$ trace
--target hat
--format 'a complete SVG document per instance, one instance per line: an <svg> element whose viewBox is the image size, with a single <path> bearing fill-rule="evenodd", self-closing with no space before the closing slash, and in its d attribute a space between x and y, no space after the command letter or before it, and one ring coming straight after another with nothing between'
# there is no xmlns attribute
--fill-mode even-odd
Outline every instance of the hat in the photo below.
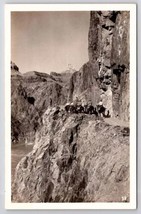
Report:
<svg viewBox="0 0 141 214"><path fill-rule="evenodd" d="M69 101L68 103L67 101L66 105L70 105Z"/></svg>

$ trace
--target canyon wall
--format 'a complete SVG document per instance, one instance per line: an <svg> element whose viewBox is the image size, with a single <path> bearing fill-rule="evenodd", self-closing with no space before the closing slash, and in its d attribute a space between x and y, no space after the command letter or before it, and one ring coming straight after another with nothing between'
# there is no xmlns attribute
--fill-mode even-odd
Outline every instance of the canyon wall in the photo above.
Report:
<svg viewBox="0 0 141 214"><path fill-rule="evenodd" d="M79 70L72 73L58 74L54 73L49 75L36 72L31 72L24 75L12 73L12 115L13 137L15 132L20 129L23 139L26 135L26 140L34 142L33 150L22 159L18 164L15 173L14 181L12 187L12 201L15 202L114 202L130 202L129 147L129 141L130 129L124 122L129 120L129 34L129 12L121 11L92 11L90 14L90 26L88 36L88 47L89 61L85 63ZM98 118L94 115L82 114L68 114L64 111L57 112L54 108L56 106L63 106L68 101L72 102L76 99L87 102L92 101L94 106L102 99L104 105L110 112L111 118ZM121 121L117 124L116 116Z"/></svg>
<svg viewBox="0 0 141 214"><path fill-rule="evenodd" d="M113 66L112 79L112 86L113 100L112 98L114 115L120 116L119 117L119 118L124 120L129 121L130 115L129 117L130 111L129 112L130 104L130 98L129 94L130 94L129 88L130 82L129 76L130 72L130 40L129 36L130 30L130 16L129 12L121 12L117 17L114 32L112 46L112 53L111 62Z"/></svg>
<svg viewBox="0 0 141 214"><path fill-rule="evenodd" d="M61 112L57 114L52 110L47 110L43 116L43 125L36 134L36 140L32 151L23 158L19 163L16 170L14 182L12 188L12 201L15 202L66 202L126 202L130 201L129 184L129 128L110 125L101 120L98 122L95 117L90 115L74 114L69 116Z"/></svg>
<svg viewBox="0 0 141 214"><path fill-rule="evenodd" d="M93 63L98 62L99 64L98 76L100 89L100 96L103 100L103 104L109 109L112 116L114 117L118 117L123 120L129 121L129 79L130 61L129 63L130 43L129 37L130 27L129 23L130 21L130 16L129 12L125 11L119 12L121 11L99 11L97 12L91 12L90 24L89 35L89 45L88 49L89 53L89 61Z"/></svg>
<svg viewBox="0 0 141 214"><path fill-rule="evenodd" d="M129 69L130 71L129 62L129 51L130 47L129 42L129 34L130 28L129 24L130 20L129 12L121 11L92 11L90 14L90 24L88 38L88 48L89 62L83 65L81 69L76 73L74 73L71 79L70 84L70 100L75 100L77 96L80 100L84 100L85 102L92 101L93 105L95 105L101 100L106 108L110 111L110 115L113 117L117 117L123 120L129 121Z"/></svg>
<svg viewBox="0 0 141 214"><path fill-rule="evenodd" d="M123 120L128 121L130 117L129 114L129 72L130 68L129 55L129 51L130 47L129 42L129 32L130 28L129 23L130 19L129 12L121 11L123 12L115 11L94 11L90 13L90 24L88 36L88 49L89 61L82 66L79 71L68 72L59 74L54 72L49 75L44 73L34 72L29 72L24 75L20 74L18 66L11 62L11 74L12 90L11 94L12 98L12 131L13 141L26 141L24 135L34 135L40 123L40 118L44 112L49 107L64 105L67 101L72 102L77 99L83 102L88 103L90 100L95 107L99 101L102 100L103 104L109 111L111 117L116 117ZM30 124L30 128L26 128L28 124ZM19 135L17 132L17 127L19 130ZM34 142L34 136L33 139L29 139Z"/></svg>
<svg viewBox="0 0 141 214"><path fill-rule="evenodd" d="M11 72L11 131L12 143L34 143L35 139L35 134L38 128L41 124L42 126L41 117L47 108L65 104L67 101L69 80L72 74L66 73L61 74L53 73L51 75L44 73L40 73L35 71L26 73L21 75L20 71L17 72L13 70Z"/></svg>

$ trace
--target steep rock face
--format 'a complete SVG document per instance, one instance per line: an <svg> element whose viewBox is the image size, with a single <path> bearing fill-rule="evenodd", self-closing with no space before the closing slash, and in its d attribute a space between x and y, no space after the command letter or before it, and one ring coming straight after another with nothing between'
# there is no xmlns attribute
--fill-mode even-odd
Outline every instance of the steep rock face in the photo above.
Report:
<svg viewBox="0 0 141 214"><path fill-rule="evenodd" d="M11 114L11 120L12 126L11 134L13 143L23 142L29 143L33 143L35 139L35 134L38 128L41 124L41 117L48 107L52 106L63 105L67 102L68 85L68 81L72 74L57 74L59 75L54 74L50 75L37 72L29 72L23 75L19 72L18 74L12 72L11 75Z"/></svg>
<svg viewBox="0 0 141 214"><path fill-rule="evenodd" d="M92 63L98 63L99 69L94 71L98 76L97 80L100 90L100 97L103 101L104 106L110 111L110 115L114 117L118 117L124 120L129 121L129 51L130 46L129 43L129 28L130 30L129 21L130 21L129 12L121 11L123 12L115 11L93 11L90 15L90 24L88 41L88 45L89 61Z"/></svg>
<svg viewBox="0 0 141 214"><path fill-rule="evenodd" d="M93 105L95 105L99 102L100 98L100 91L98 77L99 65L97 61L98 56L99 58L100 50L100 43L99 41L101 38L98 26L100 25L100 21L98 15L99 14L95 12L91 12L90 21L90 25L88 39L89 47L88 45L89 62L85 63L80 69L80 70L74 73L70 81L69 100L72 101L76 99L76 97L80 100L86 102L91 101Z"/></svg>
<svg viewBox="0 0 141 214"><path fill-rule="evenodd" d="M72 76L70 80L69 95L69 100L75 100L77 96L78 98L78 99L85 102L91 100L94 106L99 100L100 95L99 91L99 87L98 84L96 80L97 79L98 65L97 63L93 63L87 62L89 63L84 64L79 71L75 72Z"/></svg>
<svg viewBox="0 0 141 214"><path fill-rule="evenodd" d="M67 72L60 74L53 72L50 75L36 72L29 72L24 75L20 74L18 66L11 62L12 100L12 138L15 142L25 141L24 135L34 135L40 123L40 118L43 113L49 106L62 105L69 101L74 101L77 96L80 101L88 102L90 99L95 107L101 98L105 107L110 111L110 115L114 117L118 117L129 122L129 26L129 12L109 11L94 11L90 13L90 25L88 39L88 47L89 61L83 65L79 71ZM30 128L27 128L27 124L30 124ZM30 140L34 142L34 137ZM17 131L19 128L19 134Z"/></svg>
<svg viewBox="0 0 141 214"><path fill-rule="evenodd" d="M44 114L42 119L43 125L36 134L36 141L33 150L21 160L17 167L12 190L12 200L15 202L122 202L124 197L129 202L129 128L117 126L112 126L102 121L97 121L94 116L84 115L82 114L78 115L74 114L69 116L62 112L58 114L48 109Z"/></svg>
<svg viewBox="0 0 141 214"><path fill-rule="evenodd" d="M112 93L112 87L111 89L112 81L112 65L111 61L112 45L113 34L116 23L116 19L119 12L117 11L94 11L90 13L90 24L88 38L88 48L89 62L83 65L81 69L76 73L74 73L71 79L69 96L70 100L75 100L76 95L80 100L85 100L87 103L90 99L94 105L96 105L101 98L105 107L110 111L110 115L113 116ZM83 88L83 82L86 82ZM86 75L82 75L86 73ZM90 81L86 80L90 79Z"/></svg>
<svg viewBox="0 0 141 214"><path fill-rule="evenodd" d="M118 117L123 119L129 121L129 13L124 11L120 12L110 11L98 11L96 12L91 12L89 35L88 41L89 61L82 66L80 70L75 72L62 74L52 73L49 75L36 72L30 72L24 75L18 74L12 76L12 129L14 138L24 139L29 142L35 142L34 149L20 161L16 169L15 178L12 188L12 198L13 202L124 202L130 201L129 184L129 128L124 126L123 120L118 123L111 118L113 126L103 120L97 120L94 115L75 114L67 115L64 111L60 111L58 115L52 108L56 105L63 105L68 101L74 101L77 96L80 100L91 101L95 106L101 97L104 105L110 110L110 114L114 117ZM18 131L18 136L14 135Z"/></svg>
<svg viewBox="0 0 141 214"><path fill-rule="evenodd" d="M113 116L112 99L111 79L112 73L111 57L112 49L112 43L113 33L118 12L119 11L92 11L90 15L90 20L89 37L88 49L89 57L89 61L93 63L93 62L97 62L99 66L98 72L98 82L100 90L100 97L103 101L104 106L110 111L110 115Z"/></svg>
<svg viewBox="0 0 141 214"><path fill-rule="evenodd" d="M99 40L101 39L100 24L100 21L98 12L90 12L90 23L88 39L88 47L89 61L91 62L95 62L98 58L100 54L100 44Z"/></svg>
<svg viewBox="0 0 141 214"><path fill-rule="evenodd" d="M117 16L115 29L114 32L112 44L112 54L111 61L113 65L112 82L113 102L113 107L114 115L124 119L124 120L129 121L129 101L130 103L129 94L129 82L130 62L129 60L130 56L130 42L129 38L130 26L130 16L129 12L122 11L118 16Z"/></svg>

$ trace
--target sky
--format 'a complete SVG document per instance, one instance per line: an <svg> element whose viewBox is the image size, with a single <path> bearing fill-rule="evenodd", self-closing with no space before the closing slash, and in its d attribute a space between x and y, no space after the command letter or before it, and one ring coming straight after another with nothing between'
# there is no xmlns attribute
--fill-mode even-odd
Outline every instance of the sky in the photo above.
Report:
<svg viewBox="0 0 141 214"><path fill-rule="evenodd" d="M88 37L89 21L90 17L89 12L84 11L74 12L69 12L12 12L11 17L11 59L19 68L22 73L30 71L36 71L48 73L52 71L57 72L61 72L66 70L70 67L79 70L84 63L88 61Z"/></svg>

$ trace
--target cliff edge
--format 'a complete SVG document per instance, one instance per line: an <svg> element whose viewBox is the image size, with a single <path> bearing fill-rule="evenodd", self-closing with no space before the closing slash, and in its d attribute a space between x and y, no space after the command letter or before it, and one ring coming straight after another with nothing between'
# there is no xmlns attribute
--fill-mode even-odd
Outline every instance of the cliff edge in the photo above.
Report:
<svg viewBox="0 0 141 214"><path fill-rule="evenodd" d="M51 110L47 110L44 114L43 119L43 125L36 135L35 144L32 151L23 158L18 165L16 170L14 183L13 184L13 191L12 200L15 202L106 202L122 202L124 196L128 202L129 200L129 127L112 126L102 121L96 120L95 116L84 115L84 114L79 115L73 114L69 116L63 113L57 114Z"/></svg>

